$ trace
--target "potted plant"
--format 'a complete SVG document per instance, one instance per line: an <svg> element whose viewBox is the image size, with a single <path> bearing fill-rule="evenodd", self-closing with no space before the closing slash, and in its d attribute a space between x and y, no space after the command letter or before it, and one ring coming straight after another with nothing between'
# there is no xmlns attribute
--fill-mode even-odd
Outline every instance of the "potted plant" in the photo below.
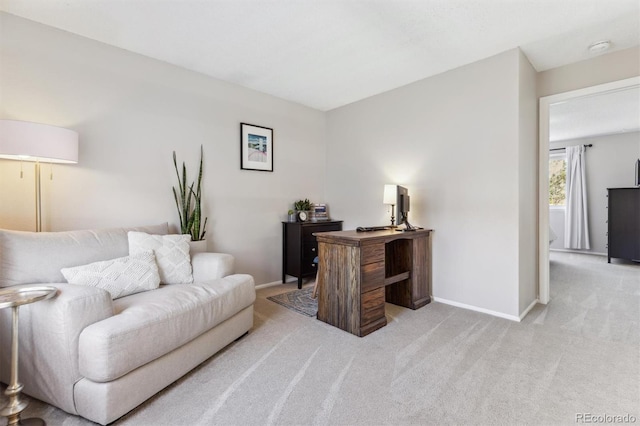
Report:
<svg viewBox="0 0 640 426"><path fill-rule="evenodd" d="M297 213L298 220L305 221L309 219L311 215L311 211L313 210L313 204L307 199L299 200L294 203L294 207Z"/></svg>
<svg viewBox="0 0 640 426"><path fill-rule="evenodd" d="M197 182L192 182L189 186L187 178L186 166L184 162L182 164L182 176L178 169L175 150L173 153L173 160L178 182L178 191L174 186L172 188L180 221L180 232L183 234L190 234L192 242L202 242L191 245L197 251L206 251L206 246L205 237L206 231L207 217L202 222L202 211L201 207L202 193L203 155L203 148L201 144L200 161Z"/></svg>
<svg viewBox="0 0 640 426"><path fill-rule="evenodd" d="M291 222L295 222L296 220L296 215L294 210L290 209L288 211L288 221Z"/></svg>

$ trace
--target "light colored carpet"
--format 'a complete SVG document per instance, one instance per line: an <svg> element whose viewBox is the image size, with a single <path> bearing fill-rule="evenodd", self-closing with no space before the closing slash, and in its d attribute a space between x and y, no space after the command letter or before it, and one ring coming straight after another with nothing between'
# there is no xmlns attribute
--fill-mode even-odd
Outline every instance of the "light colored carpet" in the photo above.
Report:
<svg viewBox="0 0 640 426"><path fill-rule="evenodd" d="M387 304L388 325L362 339L266 300L270 295L295 289L295 283L260 290L255 307L255 327L250 333L114 424L121 425L350 425L467 424L471 425L556 424L576 425L576 414L611 415L633 415L640 423L640 327L640 265L608 264L603 257L553 252L551 266L551 304L536 306L521 324L433 302L416 312ZM91 423L34 400L24 414L43 417L49 425L76 426Z"/></svg>

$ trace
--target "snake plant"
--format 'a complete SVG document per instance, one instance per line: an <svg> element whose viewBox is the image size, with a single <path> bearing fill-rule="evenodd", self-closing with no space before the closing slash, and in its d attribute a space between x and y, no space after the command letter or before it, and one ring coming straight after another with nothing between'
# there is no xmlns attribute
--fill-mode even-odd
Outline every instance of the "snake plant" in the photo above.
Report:
<svg viewBox="0 0 640 426"><path fill-rule="evenodd" d="M178 190L174 187L172 187L174 197L180 220L180 230L182 234L190 234L192 241L204 240L206 230L207 218L202 222L201 218L202 214L201 205L202 190L201 186L203 170L203 148L201 145L199 172L198 171L197 185L194 190L195 181L188 185L186 166L184 162L182 164L182 177L179 173L175 150L173 153L173 161L178 181Z"/></svg>

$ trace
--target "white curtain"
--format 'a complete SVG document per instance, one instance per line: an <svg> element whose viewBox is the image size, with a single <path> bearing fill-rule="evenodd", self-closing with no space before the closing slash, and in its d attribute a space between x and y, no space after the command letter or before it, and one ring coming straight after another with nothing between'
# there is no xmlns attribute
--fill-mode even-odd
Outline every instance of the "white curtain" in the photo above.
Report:
<svg viewBox="0 0 640 426"><path fill-rule="evenodd" d="M585 171L585 147L581 145L578 146L566 147L567 168L566 173L566 202L564 247L570 249L590 249L588 226L587 203Z"/></svg>

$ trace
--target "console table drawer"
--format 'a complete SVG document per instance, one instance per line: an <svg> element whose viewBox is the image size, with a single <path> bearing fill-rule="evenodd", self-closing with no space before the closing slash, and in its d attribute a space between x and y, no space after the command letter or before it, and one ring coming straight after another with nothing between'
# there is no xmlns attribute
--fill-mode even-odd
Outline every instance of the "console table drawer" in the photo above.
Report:
<svg viewBox="0 0 640 426"><path fill-rule="evenodd" d="M362 294L361 303L361 327L362 327L375 321L385 317L385 291L384 286Z"/></svg>

